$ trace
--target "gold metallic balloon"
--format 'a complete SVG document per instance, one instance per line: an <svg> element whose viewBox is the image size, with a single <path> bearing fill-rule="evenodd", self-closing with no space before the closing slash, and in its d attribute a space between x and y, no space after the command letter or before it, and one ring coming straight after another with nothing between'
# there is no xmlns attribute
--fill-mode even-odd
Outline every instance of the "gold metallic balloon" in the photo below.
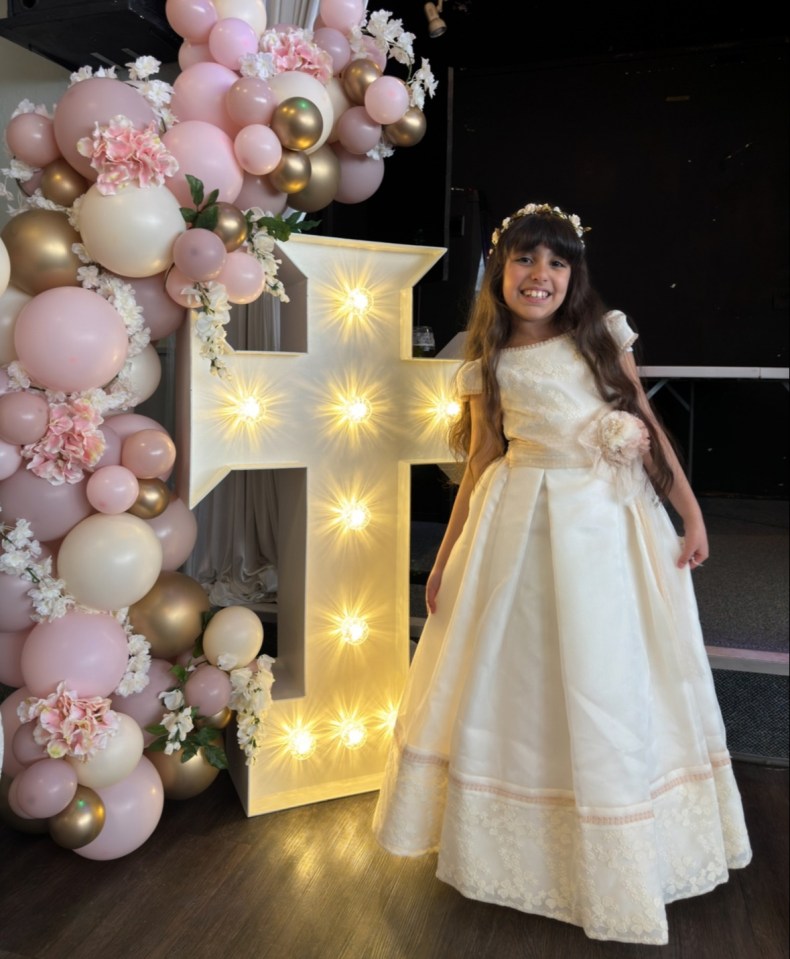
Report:
<svg viewBox="0 0 790 959"><path fill-rule="evenodd" d="M392 123L383 126L383 134L394 146L401 147L413 146L419 142L425 134L427 126L424 113L417 107L410 107L400 119Z"/></svg>
<svg viewBox="0 0 790 959"><path fill-rule="evenodd" d="M284 100L275 108L270 123L271 129L277 136L283 147L292 150L306 150L316 144L323 131L323 119L319 110L313 102L304 97L294 96Z"/></svg>
<svg viewBox="0 0 790 959"><path fill-rule="evenodd" d="M79 784L74 797L64 810L49 819L49 831L52 838L57 844L67 849L78 849L88 844L98 837L105 823L105 807L101 798L94 790Z"/></svg>
<svg viewBox="0 0 790 959"><path fill-rule="evenodd" d="M126 511L133 515L146 520L159 516L169 506L171 495L170 490L163 480L156 478L139 478L138 482L139 490L135 503Z"/></svg>
<svg viewBox="0 0 790 959"><path fill-rule="evenodd" d="M233 712L229 707L226 707L211 716L205 717L199 717L196 721L195 725L199 728L208 727L220 730L225 728L230 722L233 717Z"/></svg>
<svg viewBox="0 0 790 959"><path fill-rule="evenodd" d="M0 779L0 820L18 831L31 834L42 834L48 832L48 819L27 819L16 814L11 808L8 801L8 793L13 780L7 775L3 775Z"/></svg>
<svg viewBox="0 0 790 959"><path fill-rule="evenodd" d="M366 90L371 83L382 75L382 71L374 61L367 59L355 59L350 61L341 74L341 81L343 89L346 95L355 105L363 105Z"/></svg>
<svg viewBox="0 0 790 959"><path fill-rule="evenodd" d="M79 234L71 227L65 214L55 211L36 209L26 211L11 218L0 234L7 249L11 265L10 284L28 294L34 296L49 289L62 286L80 286L75 273L82 264L72 250L72 244L82 242Z"/></svg>
<svg viewBox="0 0 790 959"><path fill-rule="evenodd" d="M231 252L239 248L247 238L248 230L246 220L242 211L231 203L219 202L217 206L218 210L218 220L213 232L219 236L225 247L226 251Z"/></svg>
<svg viewBox="0 0 790 959"><path fill-rule="evenodd" d="M210 786L221 771L210 764L205 757L203 749L199 749L195 755L184 763L181 762L182 750L178 750L169 755L162 752L145 750L145 754L154 765L162 781L164 794L167 799L183 800L194 797Z"/></svg>
<svg viewBox="0 0 790 959"><path fill-rule="evenodd" d="M334 198L338 190L340 179L340 163L336 153L329 145L324 145L310 155L311 171L309 183L303 190L288 196L288 204L294 209L304 212L312 212L320 210L329 205Z"/></svg>
<svg viewBox="0 0 790 959"><path fill-rule="evenodd" d="M162 571L151 590L140 600L129 608L129 619L135 632L145 636L151 647L151 656L162 659L171 659L190 650L201 633L203 613L210 609L209 599L204 589L195 579L176 571Z"/></svg>
<svg viewBox="0 0 790 959"><path fill-rule="evenodd" d="M310 181L311 159L304 153L283 148L281 161L275 169L269 176L269 180L273 188L283 193L295 193L305 188Z"/></svg>
<svg viewBox="0 0 790 959"><path fill-rule="evenodd" d="M82 176L63 158L58 158L44 168L42 172L41 189L44 196L51 201L65 207L71 207L76 199L87 191L90 185L87 179Z"/></svg>

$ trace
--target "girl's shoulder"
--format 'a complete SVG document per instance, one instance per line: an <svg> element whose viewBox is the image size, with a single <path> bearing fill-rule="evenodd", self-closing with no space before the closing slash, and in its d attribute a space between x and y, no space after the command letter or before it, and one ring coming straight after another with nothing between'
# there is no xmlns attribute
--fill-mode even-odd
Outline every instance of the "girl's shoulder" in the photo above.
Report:
<svg viewBox="0 0 790 959"><path fill-rule="evenodd" d="M613 310L606 313L603 318L604 323L621 351L629 350L638 337L638 334L633 331L629 325L626 316L622 311L617 310Z"/></svg>
<svg viewBox="0 0 790 959"><path fill-rule="evenodd" d="M481 362L480 358L464 362L456 374L455 383L457 394L462 397L481 393L483 388Z"/></svg>

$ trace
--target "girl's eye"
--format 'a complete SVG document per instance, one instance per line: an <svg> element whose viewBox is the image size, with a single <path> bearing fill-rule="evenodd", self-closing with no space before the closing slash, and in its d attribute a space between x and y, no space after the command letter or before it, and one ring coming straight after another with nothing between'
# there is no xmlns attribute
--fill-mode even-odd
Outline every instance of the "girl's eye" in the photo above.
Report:
<svg viewBox="0 0 790 959"><path fill-rule="evenodd" d="M561 260L555 260L551 262L553 267L563 268L567 267L567 263L565 261Z"/></svg>

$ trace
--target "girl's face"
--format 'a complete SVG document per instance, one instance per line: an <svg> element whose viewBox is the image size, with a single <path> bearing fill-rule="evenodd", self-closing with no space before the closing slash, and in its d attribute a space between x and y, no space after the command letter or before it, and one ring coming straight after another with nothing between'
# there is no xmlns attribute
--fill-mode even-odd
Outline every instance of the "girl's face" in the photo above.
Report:
<svg viewBox="0 0 790 959"><path fill-rule="evenodd" d="M503 298L513 317L514 333L532 331L539 334L541 327L550 327L553 318L565 299L571 277L571 267L568 261L559 256L546 246L540 245L529 251L513 251L506 262L503 275Z"/></svg>

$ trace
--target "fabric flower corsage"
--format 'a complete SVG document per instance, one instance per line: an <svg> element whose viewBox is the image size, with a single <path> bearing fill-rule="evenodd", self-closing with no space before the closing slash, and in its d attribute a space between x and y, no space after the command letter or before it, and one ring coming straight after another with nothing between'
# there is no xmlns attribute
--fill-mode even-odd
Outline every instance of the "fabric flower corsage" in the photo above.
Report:
<svg viewBox="0 0 790 959"><path fill-rule="evenodd" d="M590 422L583 430L579 437L579 442L593 454L593 470L599 475L616 485L619 496L626 502L631 501L645 482L645 475L642 464L643 457L650 451L650 437L645 423L639 418L625 411L613 410Z"/></svg>

